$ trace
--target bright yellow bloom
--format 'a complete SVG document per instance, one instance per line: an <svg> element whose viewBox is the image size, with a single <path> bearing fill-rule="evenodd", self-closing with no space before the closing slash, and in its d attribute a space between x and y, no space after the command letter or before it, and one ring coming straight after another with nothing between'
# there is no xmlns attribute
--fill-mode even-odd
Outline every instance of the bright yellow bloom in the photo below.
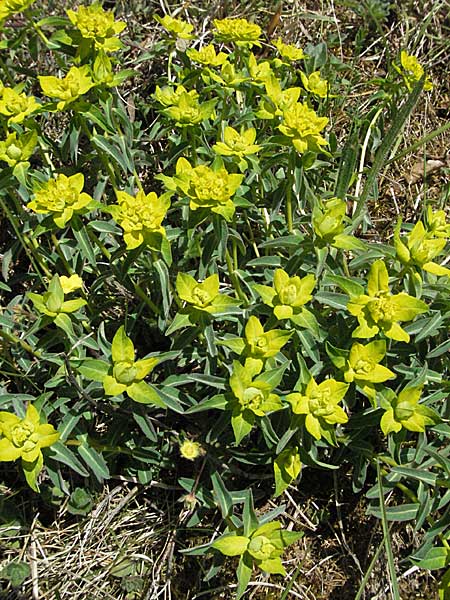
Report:
<svg viewBox="0 0 450 600"><path fill-rule="evenodd" d="M422 269L438 276L450 276L450 269L433 262L433 259L439 255L444 249L446 245L446 237L434 237L426 230L422 221L418 221L413 228L404 241L401 239L400 234L401 221L399 221L394 232L394 242L397 255L401 262L407 265L417 265Z"/></svg>
<svg viewBox="0 0 450 600"><path fill-rule="evenodd" d="M376 340L365 345L354 343L351 348L349 355L343 366L344 376L345 381L349 383L355 382L371 400L375 400L375 389L374 384L381 383L391 379L395 379L396 375L390 370L379 363L385 357L386 351L386 344L385 340Z"/></svg>
<svg viewBox="0 0 450 600"><path fill-rule="evenodd" d="M328 118L324 117L318 117L315 111L303 103L296 103L287 110L283 111L283 122L278 127L282 134L290 138L297 152L301 154L309 150L315 152L321 152L321 146L327 145L327 141L320 135L320 131L328 124Z"/></svg>
<svg viewBox="0 0 450 600"><path fill-rule="evenodd" d="M73 291L82 287L82 280L77 274L69 278L65 277L61 279L58 275L54 275L49 284L47 291L42 295L31 292L26 293L31 300L37 310L41 313L53 318L56 325L61 326L64 330L64 317L59 316L75 312L86 304L86 300L80 298L69 300L65 300L65 295Z"/></svg>
<svg viewBox="0 0 450 600"><path fill-rule="evenodd" d="M242 159L246 156L257 153L261 148L261 146L254 144L256 137L256 128L250 128L245 131L242 127L240 133L230 126L226 126L224 131L223 142L218 142L213 146L213 150L218 154L224 156L235 156Z"/></svg>
<svg viewBox="0 0 450 600"><path fill-rule="evenodd" d="M346 216L347 205L344 199L333 198L315 204L312 214L312 225L316 238L316 245L320 246L329 245L338 248L349 250L357 249L361 250L365 249L365 243L352 235L343 234L346 224L349 220Z"/></svg>
<svg viewBox="0 0 450 600"><path fill-rule="evenodd" d="M126 27L126 23L122 21L115 21L113 12L104 10L98 2L94 2L91 6L79 6L77 12L70 10L66 10L68 16L71 22L80 32L83 38L93 41L95 48L107 52L114 52L122 48L122 43L116 36L122 32Z"/></svg>
<svg viewBox="0 0 450 600"><path fill-rule="evenodd" d="M439 210L434 213L430 205L427 208L426 222L427 224L427 232L432 236L438 238L450 238L450 223L447 222L447 216L444 210Z"/></svg>
<svg viewBox="0 0 450 600"><path fill-rule="evenodd" d="M231 220L235 210L232 198L241 184L244 176L237 174L229 174L224 167L214 169L205 165L200 165L193 168L185 158L181 158L177 161L175 177L171 178L166 177L162 178L170 190L176 190L178 194L187 196L190 200L190 210L207 209L221 215L227 220Z"/></svg>
<svg viewBox="0 0 450 600"><path fill-rule="evenodd" d="M27 8L35 1L33 0L0 0L0 23L4 21L14 14L24 11Z"/></svg>
<svg viewBox="0 0 450 600"><path fill-rule="evenodd" d="M163 86L161 89L157 84L156 90L153 96L159 103L166 107L174 106L178 104L182 95L187 94L193 99L197 99L199 96L195 89L188 91L186 89L183 85L178 85L175 89L169 86Z"/></svg>
<svg viewBox="0 0 450 600"><path fill-rule="evenodd" d="M11 167L13 167L19 163L27 161L33 153L37 142L37 134L35 130L24 134L18 134L15 132L9 134L5 140L0 141L0 160L4 161Z"/></svg>
<svg viewBox="0 0 450 600"><path fill-rule="evenodd" d="M18 91L18 88L14 88L4 87L0 92L0 114L8 117L8 124L13 123L22 123L25 119L27 117L39 109L40 107L34 96L28 96L24 93Z"/></svg>
<svg viewBox="0 0 450 600"><path fill-rule="evenodd" d="M318 384L312 377L307 385L304 395L297 392L289 394L285 399L291 404L293 414L306 414L305 423L306 429L315 439L320 440L336 423L347 423L348 417L343 408L338 405L344 397L348 389L349 385L332 379L328 379Z"/></svg>
<svg viewBox="0 0 450 600"><path fill-rule="evenodd" d="M260 118L265 119L272 119L278 116L282 116L285 112L289 112L296 104L302 90L298 87L290 88L282 90L280 82L275 75L271 74L265 82L266 93L269 100L264 100L256 115Z"/></svg>
<svg viewBox="0 0 450 600"><path fill-rule="evenodd" d="M436 412L425 405L419 403L423 387L411 387L403 389L397 396L392 390L386 390L385 394L381 396L380 404L385 411L381 419L380 425L385 436L392 432L398 433L402 428L415 432L421 432L425 431L425 427L439 422L439 416Z"/></svg>
<svg viewBox="0 0 450 600"><path fill-rule="evenodd" d="M253 82L257 84L265 84L270 78L275 76L271 67L270 63L267 61L263 61L257 62L257 60L253 53L251 52L248 59L248 70Z"/></svg>
<svg viewBox="0 0 450 600"><path fill-rule="evenodd" d="M62 78L51 76L40 76L38 77L42 91L48 96L52 98L57 98L61 100L57 104L57 110L63 110L68 105L90 90L95 84L91 77L90 68L87 64L81 67L72 66L66 75Z"/></svg>
<svg viewBox="0 0 450 600"><path fill-rule="evenodd" d="M411 91L414 84L421 79L425 71L418 61L416 57L408 55L406 51L401 51L400 59L401 65L401 69L394 64L394 66L398 72L402 75L408 91ZM425 79L423 90L429 91L433 89L433 85L428 75Z"/></svg>
<svg viewBox="0 0 450 600"><path fill-rule="evenodd" d="M320 77L320 71L315 71L308 76L301 72L301 77L303 85L305 90L321 98L326 98L328 94L328 82Z"/></svg>
<svg viewBox="0 0 450 600"><path fill-rule="evenodd" d="M300 49L293 45L283 43L280 37L275 43L277 49L282 58L286 59L291 62L300 60L305 58L305 55L302 49Z"/></svg>
<svg viewBox="0 0 450 600"><path fill-rule="evenodd" d="M269 306L273 307L275 317L280 320L287 319L291 319L296 323L296 317L304 311L304 305L312 299L312 291L315 285L316 281L313 275L309 274L302 278L295 276L291 277L282 269L277 269L274 274L274 283L273 287L258 284L254 286L256 290L262 298L263 302Z"/></svg>
<svg viewBox="0 0 450 600"><path fill-rule="evenodd" d="M177 38L189 40L196 38L191 33L194 26L180 19L173 18L169 15L166 15L162 18L157 15L154 15L154 18L165 28L168 33L173 34Z"/></svg>
<svg viewBox="0 0 450 600"><path fill-rule="evenodd" d="M398 323L413 320L418 315L428 311L428 306L423 302L403 292L394 295L390 294L388 282L389 278L387 268L382 260L377 260L372 264L368 279L368 293L350 299L347 308L351 314L358 318L359 326L352 332L352 337L363 338L371 338L381 331L388 337L395 340L409 342L410 336Z"/></svg>
<svg viewBox="0 0 450 600"><path fill-rule="evenodd" d="M124 231L124 240L128 249L133 249L145 243L151 246L157 241L155 237L165 236L165 230L161 224L170 206L170 197L166 194L159 197L154 191L146 195L143 191L138 191L135 197L123 191L116 191L118 204L109 208L113 217Z"/></svg>
<svg viewBox="0 0 450 600"><path fill-rule="evenodd" d="M180 445L180 453L183 458L193 461L204 453L204 451L200 443L189 440L184 440Z"/></svg>
<svg viewBox="0 0 450 600"><path fill-rule="evenodd" d="M261 47L259 40L262 33L261 28L256 24L250 22L245 19L231 18L221 19L223 20L215 19L214 22L215 29L214 35L218 40L226 42L232 42L240 46L246 46L250 47L254 45Z"/></svg>
<svg viewBox="0 0 450 600"><path fill-rule="evenodd" d="M22 458L22 467L28 483L33 490L38 491L36 479L43 466L43 457L41 449L52 445L58 441L60 435L52 425L40 422L40 415L33 405L29 403L23 420L10 412L0 412L0 462L14 461L18 458Z"/></svg>
<svg viewBox="0 0 450 600"><path fill-rule="evenodd" d="M198 100L188 93L184 92L180 96L176 105L168 106L163 112L169 117L174 120L179 127L186 127L198 124L210 118L214 110L217 100L213 99L200 104Z"/></svg>
<svg viewBox="0 0 450 600"><path fill-rule="evenodd" d="M236 71L236 70L233 64L225 61L222 65L220 72L220 75L214 71L208 70L209 76L215 81L225 87L234 88L238 87L241 83L247 81L247 77L240 71Z"/></svg>
<svg viewBox="0 0 450 600"><path fill-rule="evenodd" d="M62 229L71 218L75 214L84 210L93 200L91 196L86 193L82 192L84 184L84 178L83 174L79 173L69 177L63 174L58 174L55 178L50 180L35 192L34 199L26 206L38 214L45 214L52 213L55 224Z"/></svg>
<svg viewBox="0 0 450 600"><path fill-rule="evenodd" d="M212 44L203 47L199 50L192 49L188 49L186 53L191 60L198 63L206 66L217 67L223 65L227 60L227 56L224 52L220 52L216 55L216 50Z"/></svg>

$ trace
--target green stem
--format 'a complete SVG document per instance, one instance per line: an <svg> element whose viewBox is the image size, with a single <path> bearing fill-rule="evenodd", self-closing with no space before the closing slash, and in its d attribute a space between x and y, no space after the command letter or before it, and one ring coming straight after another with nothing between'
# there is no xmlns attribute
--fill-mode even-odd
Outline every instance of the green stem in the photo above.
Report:
<svg viewBox="0 0 450 600"><path fill-rule="evenodd" d="M292 198L292 194L294 186L295 179L294 175L295 165L295 150L291 150L289 153L288 164L288 175L287 179L286 200L286 219L288 232L291 233L293 232L293 215Z"/></svg>
<svg viewBox="0 0 450 600"><path fill-rule="evenodd" d="M159 308L156 305L148 296L140 286L139 284L133 282L134 290L137 295L150 309L155 315L159 316L160 312Z"/></svg>
<svg viewBox="0 0 450 600"><path fill-rule="evenodd" d="M227 248L225 254L229 276L235 290L239 298L248 306L248 299L242 289L238 278L235 273L235 268L234 270L233 261Z"/></svg>
<svg viewBox="0 0 450 600"><path fill-rule="evenodd" d="M116 177L114 170L104 152L99 148L95 145L95 149L103 164L111 181L112 186L116 189L118 189ZM90 142L92 142L92 135L86 122L80 113L79 118L79 122L83 131Z"/></svg>
<svg viewBox="0 0 450 600"><path fill-rule="evenodd" d="M38 351L34 350L31 345L26 342L13 334L7 332L1 329L0 330L0 337L9 342L13 344L19 345L25 350L30 353L37 358L41 358L42 354Z"/></svg>
<svg viewBox="0 0 450 600"><path fill-rule="evenodd" d="M51 236L51 238L55 247L57 253L61 259L67 272L69 275L73 275L75 272L68 262L63 253L60 246L59 241L55 234L52 231Z"/></svg>

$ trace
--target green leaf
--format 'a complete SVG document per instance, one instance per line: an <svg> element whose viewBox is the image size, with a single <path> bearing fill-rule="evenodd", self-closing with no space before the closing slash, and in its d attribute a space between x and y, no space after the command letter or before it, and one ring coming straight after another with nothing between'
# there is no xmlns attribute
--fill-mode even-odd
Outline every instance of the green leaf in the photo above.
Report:
<svg viewBox="0 0 450 600"><path fill-rule="evenodd" d="M225 519L231 514L233 502L232 503L232 498L229 492L226 488L224 483L219 473L216 470L211 476L211 480L213 487L216 500L221 510L222 516Z"/></svg>
<svg viewBox="0 0 450 600"><path fill-rule="evenodd" d="M234 535L226 535L220 538L213 542L212 547L219 551L223 554L227 556L236 556L244 554L247 548L249 542L249 538L244 536Z"/></svg>
<svg viewBox="0 0 450 600"><path fill-rule="evenodd" d="M228 401L226 396L223 394L218 394L197 404L186 410L184 414L191 414L201 412L208 410L215 409L224 410L226 407Z"/></svg>
<svg viewBox="0 0 450 600"><path fill-rule="evenodd" d="M243 438L249 434L252 429L255 419L254 413L246 409L244 412L233 415L231 419L233 431L235 436L235 440L237 445L241 442Z"/></svg>
<svg viewBox="0 0 450 600"><path fill-rule="evenodd" d="M130 385L126 389L126 393L136 402L143 404L151 404L162 408L166 408L166 406L154 388L145 382L141 381Z"/></svg>
<svg viewBox="0 0 450 600"><path fill-rule="evenodd" d="M284 364L277 368L266 371L257 376L257 381L262 381L270 385L270 389L276 388L280 383L283 377L285 371L291 363L287 360Z"/></svg>
<svg viewBox="0 0 450 600"><path fill-rule="evenodd" d="M13 560L4 566L0 574L1 578L8 580L13 588L18 588L30 577L31 573L30 567L26 562L18 560ZM15 595L13 591L13 595Z"/></svg>
<svg viewBox="0 0 450 600"><path fill-rule="evenodd" d="M364 294L364 286L356 282L350 278L337 275L328 274L324 279L323 284L327 285L331 282L338 286L343 291L350 296L358 296Z"/></svg>
<svg viewBox="0 0 450 600"><path fill-rule="evenodd" d="M71 338L75 337L75 335L70 317L64 313L59 313L54 319L54 323L61 329Z"/></svg>
<svg viewBox="0 0 450 600"><path fill-rule="evenodd" d="M134 349L134 345L131 339L126 335L124 325L120 326L115 335L112 342L112 359L114 363L119 362L123 362L134 363L135 353Z"/></svg>
<svg viewBox="0 0 450 600"><path fill-rule="evenodd" d="M78 436L81 442L80 446L78 446L78 452L85 463L92 471L99 482L102 483L104 479L110 479L110 473L107 464L103 456L88 444L87 439L87 434L82 436Z"/></svg>
<svg viewBox="0 0 450 600"><path fill-rule="evenodd" d="M108 373L109 369L112 368L110 364L104 361L96 359L86 359L81 362L76 368L79 373L88 379L93 381L102 382Z"/></svg>
<svg viewBox="0 0 450 600"><path fill-rule="evenodd" d="M77 487L72 493L70 497L67 505L67 509L70 514L79 515L87 515L90 511L93 505L93 500L91 496L85 489Z"/></svg>
<svg viewBox="0 0 450 600"><path fill-rule="evenodd" d="M244 553L244 555L240 558L236 574L237 576L238 584L236 592L236 600L240 600L245 592L247 588L251 578L253 568L253 564L252 559L248 553Z"/></svg>
<svg viewBox="0 0 450 600"><path fill-rule="evenodd" d="M434 547L429 550L424 558L419 561L415 561L418 566L423 569L432 570L445 568L449 564L450 560L450 553L446 548L442 547Z"/></svg>
<svg viewBox="0 0 450 600"><path fill-rule="evenodd" d="M253 496L251 488L246 490L245 489L246 493L243 510L243 515L244 535L248 536L257 529L259 523L254 509Z"/></svg>
<svg viewBox="0 0 450 600"><path fill-rule="evenodd" d="M88 477L89 473L76 456L69 448L59 441L44 451L52 459L62 463L68 466L80 475L84 477Z"/></svg>

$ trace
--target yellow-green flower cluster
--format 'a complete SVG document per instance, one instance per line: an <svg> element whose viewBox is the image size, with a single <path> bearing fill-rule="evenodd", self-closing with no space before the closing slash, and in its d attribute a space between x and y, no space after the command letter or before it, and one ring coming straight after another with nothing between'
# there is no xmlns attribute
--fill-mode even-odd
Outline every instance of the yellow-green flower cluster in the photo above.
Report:
<svg viewBox="0 0 450 600"><path fill-rule="evenodd" d="M58 174L55 178L50 180L35 192L33 200L28 203L27 207L38 214L52 214L55 224L62 229L73 215L83 211L93 200L91 196L86 193L82 192L84 185L84 178L83 174L79 173L68 177L63 174Z"/></svg>
<svg viewBox="0 0 450 600"><path fill-rule="evenodd" d="M422 221L418 221L408 235L403 240L400 236L401 221L399 221L394 233L394 242L397 255L401 262L406 265L418 266L419 268L438 276L450 276L450 269L432 261L445 249L447 242L447 238L450 237L450 224L446 224L446 216L444 211L438 211L434 214L429 207L427 215L427 227Z"/></svg>
<svg viewBox="0 0 450 600"><path fill-rule="evenodd" d="M124 231L124 240L127 248L132 249L136 248L145 243L152 247L156 245L161 236L165 236L165 230L162 226L162 222L165 217L170 206L170 198L168 194L165 194L160 197L154 192L147 194L141 190L134 196L122 191L116 191L118 204L109 207L111 214Z"/></svg>
<svg viewBox="0 0 450 600"><path fill-rule="evenodd" d="M348 416L339 404L344 397L349 387L347 383L339 382L333 379L327 379L319 384L311 377L304 393L294 392L288 395L286 399L291 405L294 414L305 415L305 425L307 430L314 438L318 440L324 437L330 442L329 434L335 425L339 423L342 424L348 422Z"/></svg>
<svg viewBox="0 0 450 600"><path fill-rule="evenodd" d="M223 140L216 143L213 147L214 152L222 156L227 156L235 158L239 160L239 167L242 172L247 168L248 164L244 157L258 153L262 147L256 144L255 145L256 135L256 128L251 128L245 129L241 128L240 132L236 131L233 127L228 126L224 128Z"/></svg>
<svg viewBox="0 0 450 600"><path fill-rule="evenodd" d="M254 45L261 46L259 39L262 33L260 27L256 24L252 23L245 19L235 18L228 18L224 19L215 19L214 22L215 31L213 32L215 37L219 40L225 42L232 42L239 46L251 47Z"/></svg>
<svg viewBox="0 0 450 600"><path fill-rule="evenodd" d="M217 99L212 99L201 104L197 98L197 94L185 92L178 93L174 91L173 99L176 103L166 107L162 112L175 122L178 127L187 127L199 124L203 121L209 119L213 113ZM169 101L169 92L166 92L166 97L159 95L165 102Z"/></svg>
<svg viewBox="0 0 450 600"><path fill-rule="evenodd" d="M424 70L415 56L409 54L405 51L401 51L400 58L401 66L393 65L402 76L408 91L411 91L413 86L424 76ZM428 91L433 90L433 85L429 77L426 75L423 90Z"/></svg>
<svg viewBox="0 0 450 600"><path fill-rule="evenodd" d="M381 332L388 337L395 340L409 342L410 336L398 323L413 320L417 315L429 311L426 303L403 292L393 295L389 291L389 277L387 269L382 260L377 260L372 264L368 279L367 293L351 298L347 306L350 313L358 318L359 326L352 332L352 337L363 338L371 338Z"/></svg>
<svg viewBox="0 0 450 600"><path fill-rule="evenodd" d="M186 195L190 200L190 210L207 209L221 215L228 220L232 219L235 209L232 198L241 184L244 176L239 174L231 174L223 167L214 168L204 165L193 167L184 157L177 160L175 177L162 177L168 188L176 192L180 195Z"/></svg>
<svg viewBox="0 0 450 600"><path fill-rule="evenodd" d="M33 490L38 491L37 477L43 466L42 448L49 447L58 441L60 435L51 424L41 423L41 419L37 409L29 403L23 420L10 412L0 412L0 462L14 461L21 457L22 466L26 480Z"/></svg>
<svg viewBox="0 0 450 600"><path fill-rule="evenodd" d="M180 455L184 458L188 460L192 461L204 454L204 450L199 442L196 442L191 440L185 439L180 445Z"/></svg>
<svg viewBox="0 0 450 600"><path fill-rule="evenodd" d="M173 106L178 104L182 95L187 93L193 99L197 99L199 96L195 89L188 91L184 86L180 84L175 88L168 86L163 86L162 88L157 85L155 92L153 96L162 106L167 107Z"/></svg>
<svg viewBox="0 0 450 600"><path fill-rule="evenodd" d="M37 135L36 131L31 131L24 134L17 134L17 132L10 133L5 140L0 141L0 160L6 162L10 167L14 167L19 163L26 162L33 153L37 142Z"/></svg>
<svg viewBox="0 0 450 600"><path fill-rule="evenodd" d="M315 111L303 103L297 102L283 112L283 122L278 127L282 134L289 138L294 146L298 153L302 154L307 151L320 152L322 146L327 145L327 141L319 134L328 122L328 118L318 116Z"/></svg>
<svg viewBox="0 0 450 600"><path fill-rule="evenodd" d="M74 274L69 278L65 276L61 277L55 275L50 282L47 291L42 295L31 292L27 294L30 299L39 312L54 319L55 325L64 327L65 318L59 315L65 315L76 311L86 304L86 300L79 298L68 300L65 299L65 295L69 294L77 289L82 288L83 284L82 280L78 275Z"/></svg>
<svg viewBox="0 0 450 600"><path fill-rule="evenodd" d="M174 36L174 37L187 40L193 39L196 37L192 33L194 26L182 20L166 15L162 18L157 15L154 15L154 18L165 28L167 32Z"/></svg>
<svg viewBox="0 0 450 600"><path fill-rule="evenodd" d="M21 86L16 86L15 88L5 87L0 87L0 114L8 118L7 122L8 124L15 123L21 124L28 116L37 111L41 107L34 96L28 96L21 91Z"/></svg>
<svg viewBox="0 0 450 600"><path fill-rule="evenodd" d="M79 6L77 11L69 10L66 11L70 21L77 28L84 39L92 41L97 50L102 50L106 52L114 52L122 48L122 43L116 36L120 34L126 27L126 23L122 21L115 21L113 12L104 10L98 2L95 2L89 6Z"/></svg>
<svg viewBox="0 0 450 600"><path fill-rule="evenodd" d="M57 110L63 110L71 103L86 93L96 85L91 76L90 68L87 64L80 67L72 66L66 75L62 78L51 76L40 76L38 77L42 91L46 95L52 98L56 98L60 100L57 104Z"/></svg>
<svg viewBox="0 0 450 600"><path fill-rule="evenodd" d="M296 104L299 98L301 91L299 87L288 88L283 90L277 77L272 72L264 81L267 97L261 104L256 114L259 118L266 119L271 119L282 116L290 112L291 110Z"/></svg>
<svg viewBox="0 0 450 600"><path fill-rule="evenodd" d="M223 52L216 53L215 47L211 44L203 47L199 50L192 49L188 49L186 52L191 61L196 62L200 64L205 66L216 67L222 66L227 60L227 55Z"/></svg>
<svg viewBox="0 0 450 600"><path fill-rule="evenodd" d="M316 237L315 243L319 247L326 245L348 250L365 248L364 242L351 235L343 233L346 225L346 221L351 221L346 217L347 205L344 199L330 198L315 205L312 212L312 227Z"/></svg>
<svg viewBox="0 0 450 600"><path fill-rule="evenodd" d="M321 98L326 98L328 94L328 82L320 77L320 71L315 71L308 76L301 72L301 79L305 90Z"/></svg>
<svg viewBox="0 0 450 600"><path fill-rule="evenodd" d="M0 0L0 24L4 21L10 17L15 14L23 11L31 5L35 0Z"/></svg>
<svg viewBox="0 0 450 600"><path fill-rule="evenodd" d="M276 47L281 57L287 61L292 62L300 60L305 58L305 54L304 54L303 50L293 45L284 43L280 37L275 43L275 47Z"/></svg>
<svg viewBox="0 0 450 600"><path fill-rule="evenodd" d="M415 432L421 432L425 431L425 427L436 423L440 420L438 414L433 410L419 402L423 387L411 387L403 389L397 396L391 389L386 390L385 394L381 395L380 404L385 411L381 419L380 425L385 436L392 432L398 433L402 428Z"/></svg>

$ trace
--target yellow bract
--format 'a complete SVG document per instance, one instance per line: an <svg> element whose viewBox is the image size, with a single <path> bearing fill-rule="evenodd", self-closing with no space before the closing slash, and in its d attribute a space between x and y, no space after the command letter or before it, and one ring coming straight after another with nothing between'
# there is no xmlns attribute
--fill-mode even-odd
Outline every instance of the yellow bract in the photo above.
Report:
<svg viewBox="0 0 450 600"><path fill-rule="evenodd" d="M8 124L13 123L22 123L25 119L27 117L36 111L40 106L34 96L27 96L25 93L18 91L18 88L3 87L0 91L0 114L8 117Z"/></svg>
<svg viewBox="0 0 450 600"><path fill-rule="evenodd" d="M175 37L188 40L196 37L191 34L194 26L180 19L173 18L169 15L166 15L162 18L156 15L154 17L167 31L175 36Z"/></svg>
<svg viewBox="0 0 450 600"><path fill-rule="evenodd" d="M328 94L328 82L320 77L320 71L316 71L307 76L302 71L301 77L304 88L309 92L321 98L326 98Z"/></svg>
<svg viewBox="0 0 450 600"><path fill-rule="evenodd" d="M424 69L420 64L415 56L408 55L406 51L401 51L400 60L401 64L401 68L394 65L397 70L403 77L405 84L410 92L415 83L421 79L424 73ZM433 90L433 84L428 76L425 78L423 90L428 91Z"/></svg>
<svg viewBox="0 0 450 600"><path fill-rule="evenodd" d="M28 8L35 0L0 0L0 23L7 19L11 16Z"/></svg>
<svg viewBox="0 0 450 600"><path fill-rule="evenodd" d="M166 107L173 106L178 104L182 95L183 94L187 94L193 99L197 99L199 95L195 89L188 91L183 85L179 85L175 88L168 86L163 86L161 89L157 84L156 90L153 96L159 103Z"/></svg>
<svg viewBox="0 0 450 600"><path fill-rule="evenodd" d="M320 135L321 130L328 124L328 118L318 116L315 111L303 103L296 103L287 110L283 111L283 122L278 128L285 136L289 137L298 153L302 154L309 150L316 152L320 152L322 146L327 145L327 141Z"/></svg>
<svg viewBox="0 0 450 600"><path fill-rule="evenodd" d="M286 44L279 38L275 43L276 48L281 56L289 61L296 61L305 58L305 55L302 49L298 48L294 45Z"/></svg>
<svg viewBox="0 0 450 600"><path fill-rule="evenodd" d="M258 41L261 35L261 28L256 24L250 22L245 19L231 18L221 19L223 20L215 19L214 21L215 31L214 36L222 41L235 43L239 46L248 46L250 47L255 44L260 47L261 45Z"/></svg>
<svg viewBox="0 0 450 600"><path fill-rule="evenodd" d="M218 154L224 156L235 156L242 159L245 156L257 153L261 148L261 146L254 144L256 137L256 128L250 128L246 130L241 129L240 133L230 126L226 126L224 131L223 142L218 142L213 146L213 150Z"/></svg>
<svg viewBox="0 0 450 600"><path fill-rule="evenodd" d="M133 249L141 245L145 242L152 243L151 236L155 234L165 235L165 230L161 224L170 206L170 200L167 194L160 197L154 192L147 194L142 191L138 191L137 195L133 196L123 191L116 191L118 204L109 208L114 218L124 231L124 240L128 249Z"/></svg>
<svg viewBox="0 0 450 600"><path fill-rule="evenodd" d="M38 214L44 214L53 213L53 220L58 227L64 227L74 214L86 208L93 199L90 195L82 192L84 184L84 178L83 174L79 173L69 177L63 174L58 174L55 179L50 179L44 186L35 192L34 199L26 206Z"/></svg>
<svg viewBox="0 0 450 600"><path fill-rule="evenodd" d="M177 100L177 104L167 107L164 111L165 114L175 121L178 126L185 127L198 124L210 118L214 110L216 99L210 100L201 104L199 102L196 97L185 92L182 92Z"/></svg>
<svg viewBox="0 0 450 600"><path fill-rule="evenodd" d="M189 440L184 440L180 446L180 453L183 458L193 461L204 453L204 451L200 443Z"/></svg>
<svg viewBox="0 0 450 600"><path fill-rule="evenodd" d="M6 140L0 142L0 160L5 161L10 167L14 167L17 164L28 160L34 151L37 141L37 135L36 131L34 131L19 135L15 131L7 136Z"/></svg>
<svg viewBox="0 0 450 600"><path fill-rule="evenodd" d="M57 104L57 109L62 110L75 100L95 86L95 83L91 77L89 65L85 65L79 68L74 66L70 68L69 72L62 79L52 76L40 76L38 77L42 91L48 96L52 98L57 98L61 100Z"/></svg>
<svg viewBox="0 0 450 600"><path fill-rule="evenodd" d="M220 51L217 55L213 44L208 44L210 45L205 46L199 50L192 49L188 49L186 53L191 60L198 63L206 66L210 66L215 67L220 66L225 63L227 59L227 55Z"/></svg>
<svg viewBox="0 0 450 600"><path fill-rule="evenodd" d="M115 21L113 11L105 11L99 3L96 2L89 6L79 6L77 12L70 10L66 11L71 23L79 30L82 37L93 41L96 49L100 49L106 52L113 52L122 48L122 43L115 37L125 29L127 23L120 21Z"/></svg>

